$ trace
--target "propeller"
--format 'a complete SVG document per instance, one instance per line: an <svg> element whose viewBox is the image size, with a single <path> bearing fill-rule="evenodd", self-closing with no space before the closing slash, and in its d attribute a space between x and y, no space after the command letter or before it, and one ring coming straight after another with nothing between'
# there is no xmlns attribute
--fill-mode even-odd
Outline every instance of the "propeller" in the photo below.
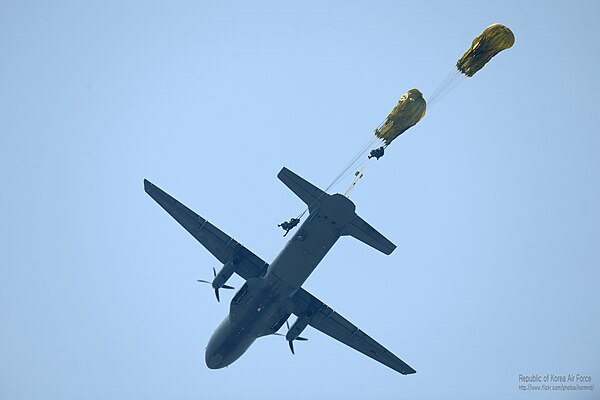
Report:
<svg viewBox="0 0 600 400"><path fill-rule="evenodd" d="M294 347L293 342L295 340L303 341L307 341L309 339L302 337L299 336L294 339L290 340L285 339L288 341L289 347L293 355L294 354L295 355ZM289 322L287 321L286 320L286 325L289 332L290 329ZM274 335L281 336L287 336L282 334L277 333Z"/></svg>
<svg viewBox="0 0 600 400"><path fill-rule="evenodd" d="M234 289L234 287L224 284L220 287L214 287L214 286L213 282L199 279L198 282L210 284L212 285L215 291L216 299L217 297L218 302L220 302L219 290L220 288L227 289ZM216 270L213 266L213 275L216 279Z"/></svg>

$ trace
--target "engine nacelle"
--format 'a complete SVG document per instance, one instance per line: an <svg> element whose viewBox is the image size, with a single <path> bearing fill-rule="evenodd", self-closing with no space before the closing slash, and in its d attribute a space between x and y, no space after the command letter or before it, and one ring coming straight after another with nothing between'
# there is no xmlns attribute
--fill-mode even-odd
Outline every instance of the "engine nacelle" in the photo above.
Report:
<svg viewBox="0 0 600 400"><path fill-rule="evenodd" d="M235 271L235 268L237 264L237 259L233 259L225 264L219 271L212 282L212 286L214 289L218 289L224 286L225 284Z"/></svg>
<svg viewBox="0 0 600 400"><path fill-rule="evenodd" d="M292 326L288 331L286 335L286 341L292 341L297 339L301 333L307 326L312 318L306 315L298 317Z"/></svg>

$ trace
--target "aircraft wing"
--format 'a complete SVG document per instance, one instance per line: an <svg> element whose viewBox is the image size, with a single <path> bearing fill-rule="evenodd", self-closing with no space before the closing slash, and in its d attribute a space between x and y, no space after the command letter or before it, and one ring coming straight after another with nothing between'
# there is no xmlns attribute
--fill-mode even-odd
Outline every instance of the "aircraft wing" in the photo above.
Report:
<svg viewBox="0 0 600 400"><path fill-rule="evenodd" d="M332 309L302 288L292 297L294 305L293 313L299 317L309 316L309 325L377 361L387 366L404 375L416 373L416 371L380 344Z"/></svg>
<svg viewBox="0 0 600 400"><path fill-rule="evenodd" d="M236 263L235 272L246 280L253 277L259 277L266 271L268 264L242 245L200 216L165 192L147 180L144 180L144 189L155 201L177 221L213 255L223 264L229 263L232 259L237 258L238 263Z"/></svg>

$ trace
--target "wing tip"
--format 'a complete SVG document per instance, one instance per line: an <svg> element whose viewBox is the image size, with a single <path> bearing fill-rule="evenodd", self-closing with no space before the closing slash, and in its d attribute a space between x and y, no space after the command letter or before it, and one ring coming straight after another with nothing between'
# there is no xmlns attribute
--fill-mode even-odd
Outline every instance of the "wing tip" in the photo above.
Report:
<svg viewBox="0 0 600 400"><path fill-rule="evenodd" d="M281 177L289 173L291 171L286 167L284 165L277 175L277 179L278 177L281 181Z"/></svg>
<svg viewBox="0 0 600 400"><path fill-rule="evenodd" d="M397 247L396 245L390 242L391 244L391 246L388 246L387 250L383 253L386 255L391 255Z"/></svg>
<svg viewBox="0 0 600 400"><path fill-rule="evenodd" d="M151 182L146 179L144 179L144 189L147 193L154 186Z"/></svg>

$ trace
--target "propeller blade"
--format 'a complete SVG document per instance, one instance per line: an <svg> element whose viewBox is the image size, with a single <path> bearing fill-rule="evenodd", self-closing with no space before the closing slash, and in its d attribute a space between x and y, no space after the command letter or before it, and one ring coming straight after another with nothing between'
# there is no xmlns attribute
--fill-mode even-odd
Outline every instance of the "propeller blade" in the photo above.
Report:
<svg viewBox="0 0 600 400"><path fill-rule="evenodd" d="M294 354L295 356L295 352L293 342L295 340L303 341L307 341L309 339L302 337L296 337L296 338L292 340L288 340L289 347L293 355ZM290 329L289 322L286 319L286 325L288 332ZM283 336L287 336L285 335L280 335Z"/></svg>
<svg viewBox="0 0 600 400"><path fill-rule="evenodd" d="M221 288L216 288L215 291L215 295L217 299L218 302L220 302L220 298L219 289ZM197 282L206 283L206 284L210 284L212 285L214 281L209 281L201 279L198 279ZM224 289L230 289L228 290L234 289L234 287L227 285L226 286L225 284L220 287ZM216 278L217 275L215 267L213 267L213 276Z"/></svg>

